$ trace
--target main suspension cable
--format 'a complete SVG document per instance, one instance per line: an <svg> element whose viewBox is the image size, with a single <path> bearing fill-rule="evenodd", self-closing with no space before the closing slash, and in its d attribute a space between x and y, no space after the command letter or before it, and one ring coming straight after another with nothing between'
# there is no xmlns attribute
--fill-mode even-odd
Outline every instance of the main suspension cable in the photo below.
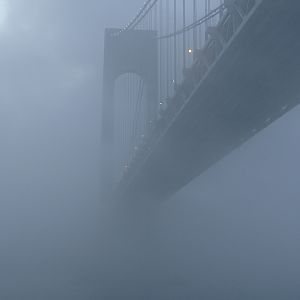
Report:
<svg viewBox="0 0 300 300"><path fill-rule="evenodd" d="M214 17L219 14L220 14L220 12L224 10L225 7L224 4L222 4L203 17L189 25L177 31L166 35L160 36L156 39L165 39L182 34L185 32L189 31L198 26L206 22Z"/></svg>

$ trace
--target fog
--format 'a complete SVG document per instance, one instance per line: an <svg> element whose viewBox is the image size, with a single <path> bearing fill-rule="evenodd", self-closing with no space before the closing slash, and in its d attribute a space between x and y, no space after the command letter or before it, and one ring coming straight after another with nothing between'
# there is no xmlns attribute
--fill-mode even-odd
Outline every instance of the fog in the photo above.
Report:
<svg viewBox="0 0 300 300"><path fill-rule="evenodd" d="M100 129L104 28L117 27L127 23L142 4L140 0L123 1L119 0L0 0L0 81L0 135L1 139L0 174L0 300L46 299L64 300L91 299L150 299L177 300L194 299L299 299L300 258L299 183L300 162L298 158L300 151L300 109L296 108L261 132L160 205L149 203L141 209L131 211L104 198L101 189L101 152Z"/></svg>

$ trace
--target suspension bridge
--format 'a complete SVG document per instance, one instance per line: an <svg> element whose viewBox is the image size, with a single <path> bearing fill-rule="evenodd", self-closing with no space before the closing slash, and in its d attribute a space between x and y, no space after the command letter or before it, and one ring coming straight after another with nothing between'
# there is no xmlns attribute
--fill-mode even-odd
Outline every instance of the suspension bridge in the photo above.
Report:
<svg viewBox="0 0 300 300"><path fill-rule="evenodd" d="M233 150L297 105L300 100L300 40L299 36L300 20L300 0L147 0L130 22L122 28L106 29L103 80L102 141L104 147L105 179L114 182L114 192L122 197L165 197L175 192Z"/></svg>

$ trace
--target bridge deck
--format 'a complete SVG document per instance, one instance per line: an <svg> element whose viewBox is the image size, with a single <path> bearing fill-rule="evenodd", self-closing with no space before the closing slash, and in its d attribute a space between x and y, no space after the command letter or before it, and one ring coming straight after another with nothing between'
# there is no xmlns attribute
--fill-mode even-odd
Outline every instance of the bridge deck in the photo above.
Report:
<svg viewBox="0 0 300 300"><path fill-rule="evenodd" d="M227 154L299 103L300 99L300 40L299 36L300 20L300 2L296 0L262 0L250 17L244 22L239 31L225 49L206 75L201 81L163 135L151 148L147 158L129 175L120 183L118 190L123 196L165 196L175 192Z"/></svg>

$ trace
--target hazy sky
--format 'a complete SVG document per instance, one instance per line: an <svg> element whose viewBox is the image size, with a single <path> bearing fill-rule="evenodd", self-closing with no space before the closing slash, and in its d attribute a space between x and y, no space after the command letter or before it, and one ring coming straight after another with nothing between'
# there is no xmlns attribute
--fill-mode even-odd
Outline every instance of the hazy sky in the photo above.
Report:
<svg viewBox="0 0 300 300"><path fill-rule="evenodd" d="M43 299L105 299L101 295L120 288L120 281L129 279L115 266L107 267L103 261L108 252L117 250L107 247L107 211L100 199L100 128L103 33L105 27L117 27L126 23L143 2L139 0L0 0L0 141L0 299L10 300ZM158 220L161 243L160 257L166 264L165 269L170 278L151 288L153 297L144 299L158 299L159 291L164 291L165 299L199 299L200 294L209 299L243 299L300 299L298 281L300 274L299 196L300 110L296 108L192 183L162 207Z"/></svg>
<svg viewBox="0 0 300 300"><path fill-rule="evenodd" d="M0 96L0 138L1 142L0 173L1 184L0 197L0 299L78 299L86 299L99 285L96 279L88 277L95 265L99 252L99 221L104 213L100 206L99 177L101 80L102 74L103 36L104 27L122 25L140 5L140 1L129 1L124 8L124 1L35 0L0 0L0 79L1 83Z"/></svg>

